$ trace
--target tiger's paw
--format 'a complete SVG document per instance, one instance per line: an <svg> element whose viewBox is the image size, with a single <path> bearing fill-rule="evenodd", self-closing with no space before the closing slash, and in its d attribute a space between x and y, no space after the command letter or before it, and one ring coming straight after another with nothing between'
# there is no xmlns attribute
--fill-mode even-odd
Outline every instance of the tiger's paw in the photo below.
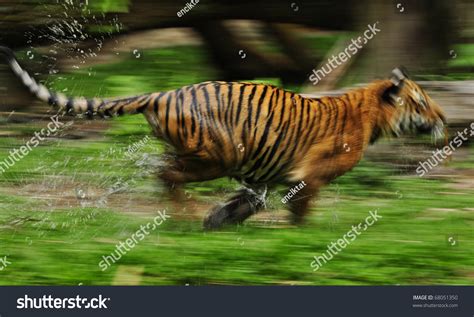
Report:
<svg viewBox="0 0 474 317"><path fill-rule="evenodd" d="M225 205L221 205L213 208L206 216L203 222L203 226L205 230L215 230L221 228L226 222L230 215L230 211L226 207Z"/></svg>

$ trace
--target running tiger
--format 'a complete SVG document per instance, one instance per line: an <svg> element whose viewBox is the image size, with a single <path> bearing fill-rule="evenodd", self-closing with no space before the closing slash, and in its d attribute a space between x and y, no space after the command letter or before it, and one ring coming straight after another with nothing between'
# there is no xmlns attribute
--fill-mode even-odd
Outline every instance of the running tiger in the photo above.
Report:
<svg viewBox="0 0 474 317"><path fill-rule="evenodd" d="M303 182L305 186L298 190L287 202L295 223L301 222L308 211L310 201L322 186L353 168L361 158L368 145L374 142L381 136L398 136L409 133L432 133L436 139L444 135L446 120L443 111L425 92L400 69L394 69L391 79L375 81L364 88L356 89L337 97L305 98L297 94L270 85L232 82L207 82L186 86L173 91L152 93L134 97L105 100L100 99L68 98L62 94L50 91L44 86L38 83L20 66L12 52L7 47L0 47L0 52L6 59L13 71L37 98L67 113L83 113L89 116L111 117L119 115L143 113L155 135L172 146L172 157L167 168L160 172L160 177L172 192L187 182L196 182L231 176L241 182L245 187L227 202L214 208L204 220L204 227L210 229L219 227L227 223L239 223L265 207L265 196L267 189L282 185L286 186L285 194L294 186Z"/></svg>

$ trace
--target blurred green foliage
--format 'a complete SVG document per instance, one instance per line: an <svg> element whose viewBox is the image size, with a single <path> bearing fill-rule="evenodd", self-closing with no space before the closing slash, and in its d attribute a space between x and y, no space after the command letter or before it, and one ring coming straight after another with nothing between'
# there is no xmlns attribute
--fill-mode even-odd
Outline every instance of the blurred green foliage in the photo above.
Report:
<svg viewBox="0 0 474 317"><path fill-rule="evenodd" d="M89 4L87 8L94 12L108 13L109 12L119 12L123 13L124 12L128 12L129 10L130 4L131 6L130 0L89 0Z"/></svg>

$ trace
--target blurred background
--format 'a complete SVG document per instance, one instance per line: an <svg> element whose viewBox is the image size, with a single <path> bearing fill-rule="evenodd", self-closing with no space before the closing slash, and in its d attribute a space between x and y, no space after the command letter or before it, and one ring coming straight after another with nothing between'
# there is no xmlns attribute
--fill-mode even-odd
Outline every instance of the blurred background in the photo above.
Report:
<svg viewBox="0 0 474 317"><path fill-rule="evenodd" d="M0 176L0 256L12 263L0 270L0 284L43 285L205 285L210 284L343 285L474 284L474 147L471 136L452 157L420 179L413 170L440 145L433 145L429 137L383 140L374 145L355 169L324 188L305 226L290 226L280 192L269 192L268 208L241 226L232 226L216 232L202 231L202 219L209 209L239 188L239 183L226 179L187 185L183 207L170 204L155 174L165 145L159 140L144 141L130 157L127 149L151 134L147 122L140 115L107 120L89 120L78 117L62 117L67 126L57 135L46 140ZM474 123L474 2L465 0L441 1L257 1L203 1L187 6L187 1L120 0L0 1L0 6L0 44L14 49L22 66L48 87L70 95L110 97L168 90L207 80L250 80L278 85L309 96L337 94L375 79L387 78L393 68L403 64L411 74L446 111L451 136ZM21 147L38 131L45 127L54 113L45 105L32 99L4 63L0 63L0 161L6 158L13 149ZM376 21L381 31L358 53L315 85L308 81L310 73L346 47L351 40ZM113 252L117 243L126 239L165 207L172 217L103 273L98 265L103 256ZM326 252L326 247L360 222L375 208L383 218L315 273L310 266L313 256Z"/></svg>

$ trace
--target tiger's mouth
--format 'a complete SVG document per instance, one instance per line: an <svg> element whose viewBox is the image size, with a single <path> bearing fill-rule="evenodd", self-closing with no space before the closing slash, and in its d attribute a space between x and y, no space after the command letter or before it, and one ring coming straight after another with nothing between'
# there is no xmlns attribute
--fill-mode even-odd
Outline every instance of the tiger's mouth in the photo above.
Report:
<svg viewBox="0 0 474 317"><path fill-rule="evenodd" d="M438 120L433 124L429 124L427 123L420 125L418 125L415 130L415 134L423 135L430 134L431 134L434 139L439 139L444 137L446 130L445 124L442 121Z"/></svg>
<svg viewBox="0 0 474 317"><path fill-rule="evenodd" d="M392 133L397 137L405 134L410 135L431 135L433 143L436 143L437 141L447 137L446 119L443 114L439 114L435 120L429 119L425 117L419 116L406 116L399 119L397 123L393 125Z"/></svg>

